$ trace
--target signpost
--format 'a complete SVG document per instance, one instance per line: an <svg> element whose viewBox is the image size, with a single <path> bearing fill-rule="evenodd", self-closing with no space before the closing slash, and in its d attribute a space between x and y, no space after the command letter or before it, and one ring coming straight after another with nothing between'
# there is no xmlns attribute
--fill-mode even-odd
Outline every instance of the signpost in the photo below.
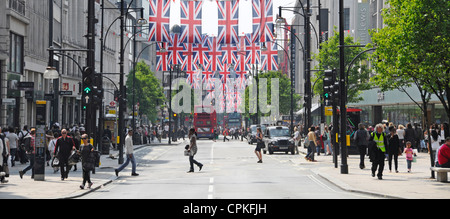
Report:
<svg viewBox="0 0 450 219"><path fill-rule="evenodd" d="M46 160L45 158L46 154L45 150L46 142L45 128L46 120L46 101L36 101L36 123L35 146L34 179L36 181L45 181L45 166Z"/></svg>

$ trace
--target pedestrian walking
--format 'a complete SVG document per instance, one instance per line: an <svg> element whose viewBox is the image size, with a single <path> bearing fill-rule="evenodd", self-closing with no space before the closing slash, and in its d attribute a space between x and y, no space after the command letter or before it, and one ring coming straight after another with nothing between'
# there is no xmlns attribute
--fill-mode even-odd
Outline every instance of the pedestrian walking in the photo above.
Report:
<svg viewBox="0 0 450 219"><path fill-rule="evenodd" d="M332 149L331 138L330 131L326 125L324 129L324 134L322 136L323 141L324 145L324 151L325 155L332 155L333 151Z"/></svg>
<svg viewBox="0 0 450 219"><path fill-rule="evenodd" d="M90 154L94 151L94 147L89 143L87 134L83 134L81 137L82 145L81 143L80 150L82 162L83 181L81 185L80 186L81 189L84 189L86 182L88 182L88 189L90 189L93 184L90 179L90 173L95 167L95 158Z"/></svg>
<svg viewBox="0 0 450 219"><path fill-rule="evenodd" d="M359 125L358 123L358 130L355 132L354 139L357 145L359 151L360 157L360 163L359 165L360 169L364 169L365 167L364 159L366 154L367 154L367 147L369 142L368 141L370 137L370 136L367 130L365 130L365 128L364 124L360 123Z"/></svg>
<svg viewBox="0 0 450 219"><path fill-rule="evenodd" d="M201 171L203 166L204 165L200 163L194 159L194 157L196 154L198 149L196 141L197 137L196 133L194 128L191 128L189 131L188 137L190 141L189 147L188 150L189 154L190 170L187 172L190 173L194 172L194 169L193 164L195 164L199 167L199 171Z"/></svg>
<svg viewBox="0 0 450 219"><path fill-rule="evenodd" d="M405 157L406 157L408 173L412 172L411 171L412 163L414 158L413 157L413 153L415 156L415 152L414 154L412 147L412 143L409 141L407 141L406 144L406 148L404 149Z"/></svg>
<svg viewBox="0 0 450 219"><path fill-rule="evenodd" d="M316 149L316 145L317 139L316 141L315 127L313 126L311 126L307 135L307 140L309 141L308 152L305 158L306 159L309 161L315 161L314 158L314 154Z"/></svg>
<svg viewBox="0 0 450 219"><path fill-rule="evenodd" d="M396 131L399 138L400 148L401 146L402 152L405 146L404 136L405 134L404 126L402 125L398 125L398 129Z"/></svg>
<svg viewBox="0 0 450 219"><path fill-rule="evenodd" d="M31 169L32 173L30 178L34 179L34 171L35 153L35 130L36 129L32 128L29 135L24 138L26 152L29 162L30 160L29 166L20 171L19 170L19 175L22 180L24 174L29 170Z"/></svg>
<svg viewBox="0 0 450 219"><path fill-rule="evenodd" d="M227 129L226 127L223 131L224 141L223 139L224 143L226 139L228 142L229 140L227 137L227 136L229 133L228 127Z"/></svg>
<svg viewBox="0 0 450 219"><path fill-rule="evenodd" d="M400 145L398 136L396 133L396 129L392 126L390 127L389 128L389 132L390 132L387 137L388 137L388 159L389 169L391 173L392 171L392 159L394 159L395 172L398 173L398 157L401 153Z"/></svg>
<svg viewBox="0 0 450 219"><path fill-rule="evenodd" d="M0 139L0 179L1 183L5 183L8 181L5 178L6 173L4 169L5 168L7 163L6 164L5 158L7 154L7 148L5 147L2 139Z"/></svg>
<svg viewBox="0 0 450 219"><path fill-rule="evenodd" d="M7 139L8 137L9 143L9 148L11 156L11 167L14 167L15 165L15 157L17 149L17 147L19 144L19 138L14 131L14 128L10 127L9 128L9 132L6 136Z"/></svg>
<svg viewBox="0 0 450 219"><path fill-rule="evenodd" d="M61 133L61 137L58 138L55 145L55 150L54 152L59 160L60 171L61 175L61 180L67 179L70 168L68 161L72 151L77 149L74 141L71 137L67 135L67 130L62 128Z"/></svg>
<svg viewBox="0 0 450 219"><path fill-rule="evenodd" d="M437 152L441 144L440 143L442 140L442 138L435 129L432 129L431 132L431 149L429 144L428 146L428 153L431 153L431 156L435 158L435 162L437 162Z"/></svg>
<svg viewBox="0 0 450 219"><path fill-rule="evenodd" d="M405 131L404 140L406 142L411 142L411 146L413 149L417 149L417 145L415 144L416 140L415 130L412 127L411 123L408 123Z"/></svg>
<svg viewBox="0 0 450 219"><path fill-rule="evenodd" d="M55 152L54 154L57 139L60 137L59 133L53 133L53 139L50 140L48 146L48 150L50 153L52 165L52 167L55 174L58 170L59 172L59 165L55 166L54 167L53 162L56 157Z"/></svg>
<svg viewBox="0 0 450 219"><path fill-rule="evenodd" d="M122 171L131 161L132 165L132 176L137 176L140 174L136 173L136 163L134 155L133 146L133 130L129 129L128 131L128 135L126 136L125 141L126 158L127 158L125 163L124 163L117 169L115 169L115 173L117 177L118 175L118 173Z"/></svg>
<svg viewBox="0 0 450 219"><path fill-rule="evenodd" d="M301 139L300 136L300 132L299 132L297 127L294 127L294 134L293 138L294 140L294 144L295 154L298 154L299 153L298 149L298 145Z"/></svg>
<svg viewBox="0 0 450 219"><path fill-rule="evenodd" d="M258 159L259 159L257 163L262 163L262 155L261 150L264 146L263 137L262 131L260 127L258 127L257 130L256 136L257 144L255 150L255 154L256 154Z"/></svg>
<svg viewBox="0 0 450 219"><path fill-rule="evenodd" d="M381 124L377 124L374 133L373 131L369 140L369 156L370 160L372 163L372 167L371 169L372 173L372 177L375 177L375 173L378 168L378 173L377 175L378 179L382 180L382 174L384 169L385 161L385 155L387 143L387 139L386 135L383 130L383 125Z"/></svg>

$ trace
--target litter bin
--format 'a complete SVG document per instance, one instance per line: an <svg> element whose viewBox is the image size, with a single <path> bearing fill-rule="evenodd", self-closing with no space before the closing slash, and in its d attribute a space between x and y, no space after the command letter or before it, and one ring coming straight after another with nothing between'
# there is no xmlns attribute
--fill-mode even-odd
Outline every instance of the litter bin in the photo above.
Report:
<svg viewBox="0 0 450 219"><path fill-rule="evenodd" d="M102 139L102 148L101 153L104 155L109 155L110 151L111 142L109 138L105 136Z"/></svg>

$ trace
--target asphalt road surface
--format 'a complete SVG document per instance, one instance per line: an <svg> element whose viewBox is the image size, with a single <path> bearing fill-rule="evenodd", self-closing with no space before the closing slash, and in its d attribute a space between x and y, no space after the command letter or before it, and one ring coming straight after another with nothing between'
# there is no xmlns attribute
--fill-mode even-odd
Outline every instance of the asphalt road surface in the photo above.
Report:
<svg viewBox="0 0 450 219"><path fill-rule="evenodd" d="M140 175L136 177L131 176L131 164L120 173L118 178L112 183L80 198L86 199L354 199L379 198L363 194L343 191L314 173L313 169L320 168L320 164L307 162L291 162L295 159L304 159L302 155L294 155L282 153L270 155L263 155L263 163L257 163L257 158L254 152L255 145L251 145L237 140L230 140L229 142L205 140L198 140L198 152L194 159L204 164L203 170L199 171L196 165L194 173L186 173L189 169L189 162L188 157L183 156L185 143L177 146L148 146L135 151L137 162L137 171Z"/></svg>

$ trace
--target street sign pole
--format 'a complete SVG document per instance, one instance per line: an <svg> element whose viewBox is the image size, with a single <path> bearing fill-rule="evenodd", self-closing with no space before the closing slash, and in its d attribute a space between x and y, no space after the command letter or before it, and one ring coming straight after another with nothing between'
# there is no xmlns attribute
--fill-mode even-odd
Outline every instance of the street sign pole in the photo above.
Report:
<svg viewBox="0 0 450 219"><path fill-rule="evenodd" d="M36 123L35 144L34 167L34 181L45 181L45 168L46 154L45 150L46 142L45 128L46 122L46 101L36 101Z"/></svg>

